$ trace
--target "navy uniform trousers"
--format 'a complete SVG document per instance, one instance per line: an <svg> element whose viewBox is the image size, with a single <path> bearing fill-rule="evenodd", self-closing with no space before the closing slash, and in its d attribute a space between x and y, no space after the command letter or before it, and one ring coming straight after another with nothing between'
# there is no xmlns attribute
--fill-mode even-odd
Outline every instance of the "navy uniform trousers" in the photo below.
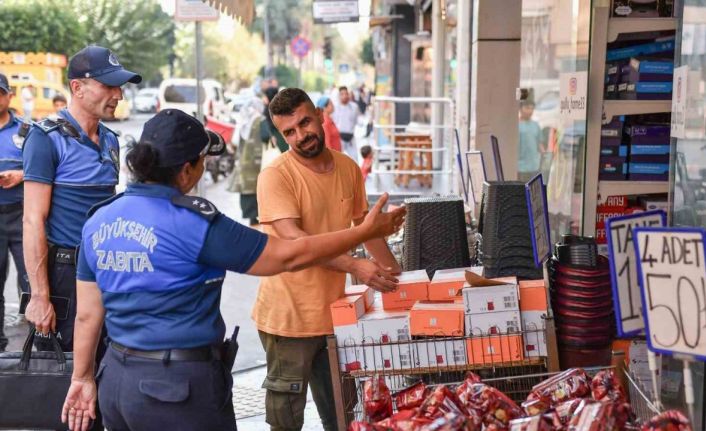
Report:
<svg viewBox="0 0 706 431"><path fill-rule="evenodd" d="M186 431L207 431L236 430L232 396L232 376L220 360L214 358L201 361L187 361L171 360L166 357L162 360L143 358L108 347L97 374L99 398L104 424L110 431L151 431L155 430Z"/></svg>
<svg viewBox="0 0 706 431"><path fill-rule="evenodd" d="M14 204L0 205L0 351L4 351L8 343L8 340L4 333L4 308L5 303L4 296L4 289L9 267L9 256L11 252L17 270L19 287L22 292L29 292L29 284L26 273L24 262L22 244L22 231L23 203L19 202Z"/></svg>

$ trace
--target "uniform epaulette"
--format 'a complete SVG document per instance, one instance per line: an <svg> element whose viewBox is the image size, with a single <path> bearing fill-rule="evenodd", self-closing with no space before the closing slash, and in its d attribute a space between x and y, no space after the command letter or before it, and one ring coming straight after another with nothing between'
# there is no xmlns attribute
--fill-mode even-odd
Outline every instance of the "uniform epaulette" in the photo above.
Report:
<svg viewBox="0 0 706 431"><path fill-rule="evenodd" d="M119 193L107 199L102 201L95 204L89 209L87 213L87 217L90 217L100 208L111 203L119 198L123 196L123 193Z"/></svg>
<svg viewBox="0 0 706 431"><path fill-rule="evenodd" d="M171 202L176 206L188 209L198 214L206 219L210 222L214 220L216 216L221 213L217 209L214 204L207 200L196 196L179 195L172 197Z"/></svg>
<svg viewBox="0 0 706 431"><path fill-rule="evenodd" d="M80 134L73 125L69 121L59 117L48 117L34 123L34 125L41 129L44 133L48 134L52 131L57 130L64 136L71 137L75 139L80 139Z"/></svg>
<svg viewBox="0 0 706 431"><path fill-rule="evenodd" d="M50 118L45 118L37 122L34 122L33 125L37 127L45 133L47 134L50 132L59 128L59 124L57 122Z"/></svg>

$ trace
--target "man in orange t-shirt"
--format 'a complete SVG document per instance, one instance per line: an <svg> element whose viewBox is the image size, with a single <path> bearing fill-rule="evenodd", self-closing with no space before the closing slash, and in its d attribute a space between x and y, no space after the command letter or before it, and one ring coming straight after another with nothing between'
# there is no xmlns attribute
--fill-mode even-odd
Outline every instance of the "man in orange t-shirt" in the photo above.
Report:
<svg viewBox="0 0 706 431"><path fill-rule="evenodd" d="M326 336L334 333L329 306L344 294L346 273L351 273L364 283L380 291L390 291L398 288L395 276L401 269L389 250L383 237L365 243L366 249L376 260L359 259L343 255L315 267L295 272L290 272L262 279L252 316L257 326L267 359L267 376L263 384L266 389L266 421L273 430L299 430L303 427L307 389L309 385L325 430L336 430L336 418L326 342ZM269 105L272 120L291 148L276 159L260 173L257 189L260 221L266 234L291 239L348 228L362 221L368 208L363 178L357 164L343 153L329 150L324 143L323 114L301 89L291 88L280 92Z"/></svg>

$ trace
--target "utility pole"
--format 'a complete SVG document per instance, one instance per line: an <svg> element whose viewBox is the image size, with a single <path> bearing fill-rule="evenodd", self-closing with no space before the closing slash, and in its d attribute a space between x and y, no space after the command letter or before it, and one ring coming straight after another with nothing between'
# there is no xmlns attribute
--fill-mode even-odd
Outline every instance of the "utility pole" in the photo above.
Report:
<svg viewBox="0 0 706 431"><path fill-rule="evenodd" d="M265 74L265 78L268 78L270 74L273 74L273 55L271 43L269 23L269 5L267 0L264 3L265 12L264 13L264 35L267 53L267 60Z"/></svg>

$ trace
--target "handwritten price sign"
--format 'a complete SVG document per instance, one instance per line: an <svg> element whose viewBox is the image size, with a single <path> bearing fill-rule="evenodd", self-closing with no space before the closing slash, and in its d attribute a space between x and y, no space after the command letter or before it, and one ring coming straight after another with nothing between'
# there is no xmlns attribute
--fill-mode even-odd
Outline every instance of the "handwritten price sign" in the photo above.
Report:
<svg viewBox="0 0 706 431"><path fill-rule="evenodd" d="M703 330L706 325L706 274L704 240L705 230L693 228L654 228L638 227L633 230L635 251L638 261L638 278L643 306L643 311L650 349L656 352L706 359L706 335Z"/></svg>
<svg viewBox="0 0 706 431"><path fill-rule="evenodd" d="M644 329L640 289L637 278L637 263L635 257L635 249L633 243L633 229L637 227L662 227L666 225L666 214L662 211L650 211L641 213L611 218L606 221L606 228L614 303L618 332L621 337L632 336Z"/></svg>

